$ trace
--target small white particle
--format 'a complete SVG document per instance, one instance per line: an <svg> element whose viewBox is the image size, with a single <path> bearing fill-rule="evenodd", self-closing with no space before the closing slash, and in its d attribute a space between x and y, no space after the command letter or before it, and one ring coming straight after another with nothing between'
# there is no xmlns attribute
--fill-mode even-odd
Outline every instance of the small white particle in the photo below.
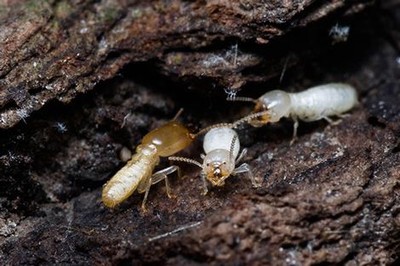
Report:
<svg viewBox="0 0 400 266"><path fill-rule="evenodd" d="M66 123L58 122L57 122L53 125L54 129L55 127L57 131L62 134L63 133L67 132L68 130L65 124Z"/></svg>
<svg viewBox="0 0 400 266"><path fill-rule="evenodd" d="M337 24L333 26L330 31L329 34L333 40L333 43L344 42L346 42L348 38L350 30L350 27L348 26L341 26L338 24Z"/></svg>

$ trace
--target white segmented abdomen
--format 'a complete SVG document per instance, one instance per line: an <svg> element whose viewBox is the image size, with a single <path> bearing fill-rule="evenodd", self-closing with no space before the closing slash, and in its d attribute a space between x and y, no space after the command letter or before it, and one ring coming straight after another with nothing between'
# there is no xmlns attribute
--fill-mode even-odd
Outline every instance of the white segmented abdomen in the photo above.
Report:
<svg viewBox="0 0 400 266"><path fill-rule="evenodd" d="M148 156L141 154L136 154L131 160L112 177L112 179L107 182L103 188L102 197L103 203L108 207L114 207L126 199L134 192L141 181L146 178L149 178L155 166L158 162L158 156L154 155Z"/></svg>
<svg viewBox="0 0 400 266"><path fill-rule="evenodd" d="M230 151L232 143L232 139L235 137L236 138L232 154L235 159L238 156L240 147L239 139L237 133L233 129L226 127L221 127L219 128L215 128L208 131L204 138L203 145L204 152L207 154L213 150L220 149Z"/></svg>
<svg viewBox="0 0 400 266"><path fill-rule="evenodd" d="M350 85L342 83L330 83L310 88L302 92L289 94L291 99L291 107L290 116L294 118L298 118L305 121L315 121L327 117L341 114L351 109L358 103L356 90Z"/></svg>

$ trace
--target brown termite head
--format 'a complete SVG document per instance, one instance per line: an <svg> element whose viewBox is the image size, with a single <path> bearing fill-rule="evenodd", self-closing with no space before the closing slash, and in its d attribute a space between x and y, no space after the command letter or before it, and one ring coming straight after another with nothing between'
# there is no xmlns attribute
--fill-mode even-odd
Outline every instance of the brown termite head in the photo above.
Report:
<svg viewBox="0 0 400 266"><path fill-rule="evenodd" d="M162 157L166 157L174 154L182 150L188 146L193 142L193 137L190 133L188 129L179 122L174 120L172 120L161 127L154 130L145 135L142 140L141 145L155 145L157 148L158 155Z"/></svg>
<svg viewBox="0 0 400 266"><path fill-rule="evenodd" d="M273 123L279 121L283 117L287 117L290 115L291 105L291 99L288 93L280 90L275 90L268 92L261 96L257 101L254 109L254 113L258 113L267 109L268 113L257 118L251 121L250 120L250 124L254 126L260 126L265 124L269 122Z"/></svg>

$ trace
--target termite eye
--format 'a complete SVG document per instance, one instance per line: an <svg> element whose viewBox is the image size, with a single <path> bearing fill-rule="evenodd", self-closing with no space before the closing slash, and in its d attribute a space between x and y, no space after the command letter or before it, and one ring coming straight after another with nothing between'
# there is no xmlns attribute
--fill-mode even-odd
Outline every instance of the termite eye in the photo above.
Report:
<svg viewBox="0 0 400 266"><path fill-rule="evenodd" d="M207 168L210 164L208 163L206 163Z"/></svg>
<svg viewBox="0 0 400 266"><path fill-rule="evenodd" d="M227 164L225 160L223 163L225 166Z"/></svg>

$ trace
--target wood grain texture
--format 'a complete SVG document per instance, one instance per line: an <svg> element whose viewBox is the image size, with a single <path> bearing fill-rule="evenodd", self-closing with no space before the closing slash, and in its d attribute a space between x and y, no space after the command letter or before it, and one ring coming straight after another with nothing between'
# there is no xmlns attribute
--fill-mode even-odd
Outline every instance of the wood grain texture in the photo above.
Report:
<svg viewBox="0 0 400 266"><path fill-rule="evenodd" d="M400 251L399 186L400 87L399 82L400 7L397 1L389 1L353 16L344 16L334 7L342 1L330 1L333 19L309 24L300 30L270 41L265 47L252 37L259 25L249 23L240 40L239 24L232 26L216 23L213 35L192 31L186 35L184 50L179 44L179 34L167 35L162 44L153 34L174 19L182 32L189 32L172 16L148 27L153 45L141 47L144 53L134 52L130 36L106 39L115 42L97 65L92 62L94 51L90 49L85 55L94 70L83 77L76 77L77 84L85 78L99 77L98 81L108 76L100 72L121 74L97 85L96 89L83 94L70 92L71 84L60 96L71 99L65 106L53 100L16 126L0 130L0 265L68 264L77 265L157 264L170 265L307 265L315 264L366 265L398 264ZM176 198L168 199L162 182L151 187L146 214L140 211L142 196L136 193L115 210L106 209L101 202L101 192L103 184L124 165L118 155L124 147L133 150L146 133L171 119L182 106L184 111L178 120L194 129L220 122L230 122L251 111L251 104L227 102L223 90L229 84L240 84L238 95L256 97L275 88L293 92L328 82L344 82L352 84L359 94L360 104L336 126L320 121L311 123L301 122L297 141L290 146L293 122L288 120L260 128L245 127L238 131L242 147L249 149L244 161L251 165L258 180L263 181L261 188L253 189L250 181L241 176L227 179L223 188L210 187L208 195L201 196L202 183L197 168L181 165L185 177L169 179ZM290 27L293 20L308 21L308 14L318 14L322 17L320 2L276 1L291 4L289 11L277 10L280 20L262 20L263 16L254 16L256 21L279 28ZM226 22L235 18L217 12L238 10L235 4L227 9L222 2L170 1L153 13L160 15L165 8L177 10L187 16L195 10L212 14ZM332 44L328 31L336 24L351 26L348 41ZM94 14L96 10L89 6L113 3L76 1L71 8ZM199 140L180 155L199 160L202 146ZM225 29L238 37L237 65L233 68L236 41L218 39L225 34L216 29ZM118 72L121 66L141 56L144 63L135 63ZM66 25L81 25L79 11ZM124 22L132 13L122 16L114 25L132 25ZM192 20L200 29L208 20ZM212 46L208 47L208 38L217 35ZM109 34L122 34L112 25ZM147 4L136 1L128 4L143 7ZM285 60L289 67L280 79ZM179 48L163 51L164 44ZM274 9L266 5L259 8L266 12ZM177 3L183 4L187 9L176 9ZM46 2L51 11L56 2ZM159 169L169 165L163 159ZM11 66L4 78L14 72ZM3 108L14 108L7 102ZM19 1L6 1L13 5Z"/></svg>
<svg viewBox="0 0 400 266"><path fill-rule="evenodd" d="M230 39L241 42L263 43L336 12L353 12L369 4L364 1L354 1L347 3L340 1L268 1L261 3L256 1L106 1L77 0L73 1L28 1L1 1L0 9L0 128L8 128L29 117L32 112L41 108L51 100L67 103L77 95L91 89L99 82L114 77L126 63L160 59L165 62L161 66L170 69L182 60L176 52L185 51L196 51L201 48L205 49L222 40ZM219 73L217 69L208 74L210 78L226 86L237 88L246 80L234 75L230 78L221 78L230 72ZM244 54L239 59L243 66L256 64L255 56ZM196 77L205 74L198 71L192 74ZM213 54L203 54L202 57L211 57Z"/></svg>

